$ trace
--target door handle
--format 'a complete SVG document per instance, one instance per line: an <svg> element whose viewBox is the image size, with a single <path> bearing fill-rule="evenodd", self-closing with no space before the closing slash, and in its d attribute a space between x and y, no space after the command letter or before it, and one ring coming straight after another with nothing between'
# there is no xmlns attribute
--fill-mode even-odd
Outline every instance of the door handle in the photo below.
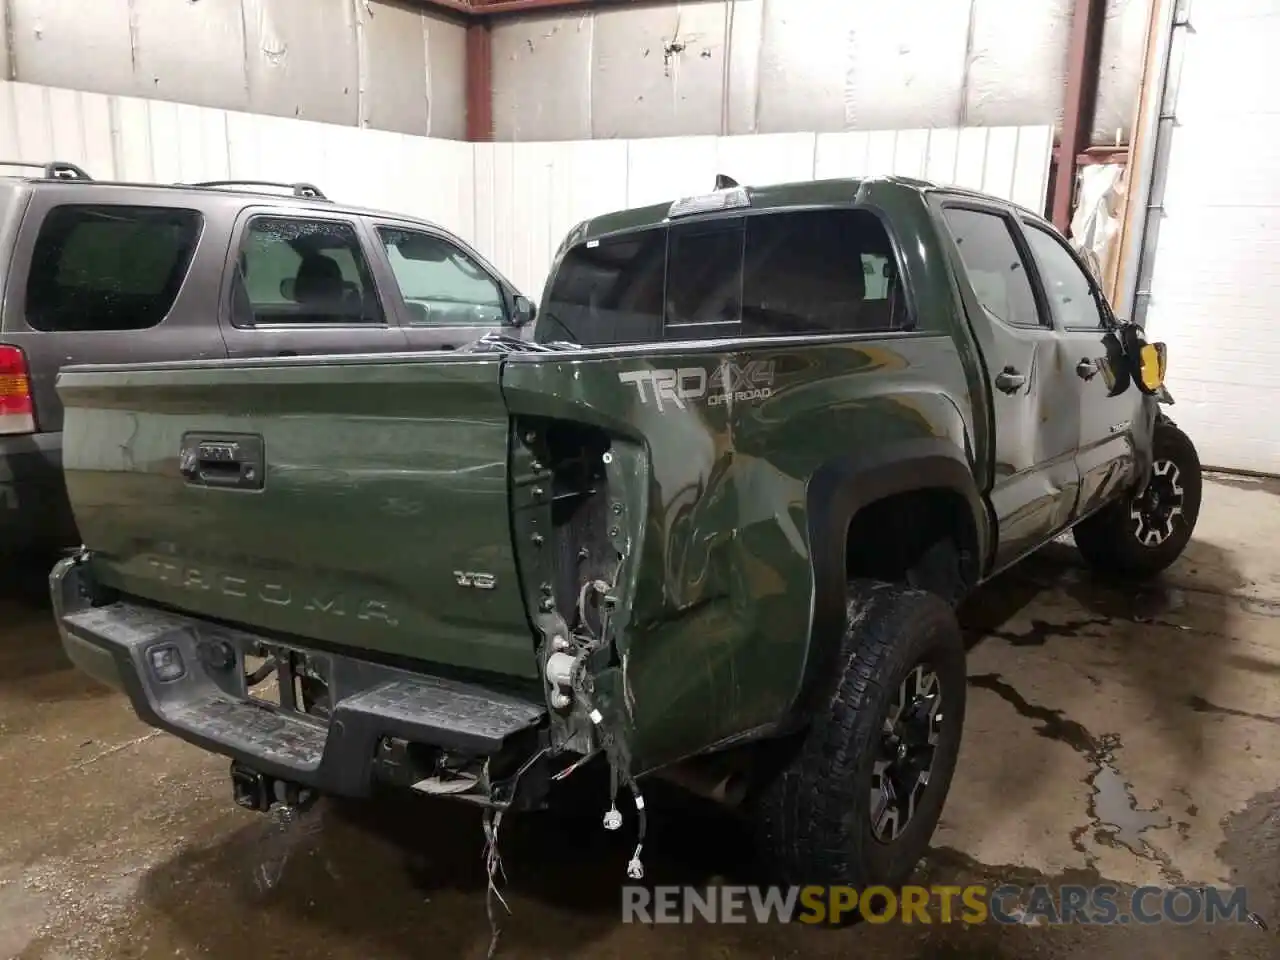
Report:
<svg viewBox="0 0 1280 960"><path fill-rule="evenodd" d="M282 350L277 353L277 356L285 357L288 356L298 356L298 351L290 349L285 349L287 350Z"/></svg>
<svg viewBox="0 0 1280 960"><path fill-rule="evenodd" d="M1080 361L1076 366L1076 373L1082 379L1087 381L1092 379L1099 371L1096 362L1090 359L1086 358Z"/></svg>
<svg viewBox="0 0 1280 960"><path fill-rule="evenodd" d="M1011 366L1007 367L997 375L994 381L996 388L1007 394L1015 394L1025 385L1026 377Z"/></svg>

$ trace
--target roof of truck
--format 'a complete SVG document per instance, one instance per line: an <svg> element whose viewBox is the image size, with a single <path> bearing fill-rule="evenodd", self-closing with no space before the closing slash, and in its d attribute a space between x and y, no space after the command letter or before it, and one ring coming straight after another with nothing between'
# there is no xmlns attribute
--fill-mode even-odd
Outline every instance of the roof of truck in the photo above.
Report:
<svg viewBox="0 0 1280 960"><path fill-rule="evenodd" d="M993 195L953 185L909 177L893 175L856 178L838 178L792 182L759 186L744 185L727 187L724 191L743 190L749 192L749 207L739 207L754 212L795 207L843 206L852 203L863 186L870 183L891 184L904 190L920 193L943 191L949 194L986 201L1009 202ZM583 222L572 232L570 242L574 245L605 236L658 226L671 220L672 205L683 201L692 202L710 198L722 191L709 191L705 195L683 198L676 198L652 205L607 213ZM1042 219L1038 213L1012 204L1037 219Z"/></svg>

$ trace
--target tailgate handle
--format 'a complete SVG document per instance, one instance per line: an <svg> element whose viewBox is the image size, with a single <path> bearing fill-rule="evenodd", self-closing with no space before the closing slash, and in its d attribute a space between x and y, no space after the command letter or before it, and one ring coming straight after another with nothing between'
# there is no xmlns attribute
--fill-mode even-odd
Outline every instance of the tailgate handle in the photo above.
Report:
<svg viewBox="0 0 1280 960"><path fill-rule="evenodd" d="M210 435L189 433L183 437L179 460L179 469L188 484L215 488L249 490L262 490L264 485L265 469L263 439L255 435Z"/></svg>

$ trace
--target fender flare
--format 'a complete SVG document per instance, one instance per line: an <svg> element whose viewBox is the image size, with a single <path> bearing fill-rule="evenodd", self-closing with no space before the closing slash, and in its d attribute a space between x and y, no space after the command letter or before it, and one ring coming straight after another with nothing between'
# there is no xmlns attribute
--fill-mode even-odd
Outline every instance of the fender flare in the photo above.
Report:
<svg viewBox="0 0 1280 960"><path fill-rule="evenodd" d="M846 543L849 526L859 510L889 496L921 490L942 488L959 494L968 505L977 539L979 577L985 572L990 552L991 520L964 452L950 441L938 438L922 438L885 444L868 453L850 454L827 462L813 474L806 488L807 521L813 579L813 590L810 629L800 688L793 702L786 727L803 722L824 678L831 674L845 622L846 576Z"/></svg>

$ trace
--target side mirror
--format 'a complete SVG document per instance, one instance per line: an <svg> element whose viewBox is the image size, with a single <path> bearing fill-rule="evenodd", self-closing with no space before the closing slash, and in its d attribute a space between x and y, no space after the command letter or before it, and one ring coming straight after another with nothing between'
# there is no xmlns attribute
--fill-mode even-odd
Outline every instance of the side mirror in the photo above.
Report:
<svg viewBox="0 0 1280 960"><path fill-rule="evenodd" d="M511 322L517 328L526 326L532 323L536 317L536 306L527 297L517 294L514 298L514 309Z"/></svg>
<svg viewBox="0 0 1280 960"><path fill-rule="evenodd" d="M1105 350L1105 356L1097 359L1097 364L1107 390L1107 396L1112 398L1122 395L1132 383L1131 367L1120 338L1115 332L1110 331L1103 337L1102 344Z"/></svg>
<svg viewBox="0 0 1280 960"><path fill-rule="evenodd" d="M1167 345L1162 342L1151 343L1147 340L1143 329L1132 323L1127 323L1120 327L1120 339L1126 355L1129 359L1134 383L1143 394L1150 396L1159 392L1164 385L1167 365Z"/></svg>
<svg viewBox="0 0 1280 960"><path fill-rule="evenodd" d="M1161 342L1143 344L1140 351L1140 382L1144 393L1154 394L1163 387L1167 366L1167 345Z"/></svg>
<svg viewBox="0 0 1280 960"><path fill-rule="evenodd" d="M295 278L286 278L281 281L279 287L280 293L283 298L288 301L295 301Z"/></svg>

